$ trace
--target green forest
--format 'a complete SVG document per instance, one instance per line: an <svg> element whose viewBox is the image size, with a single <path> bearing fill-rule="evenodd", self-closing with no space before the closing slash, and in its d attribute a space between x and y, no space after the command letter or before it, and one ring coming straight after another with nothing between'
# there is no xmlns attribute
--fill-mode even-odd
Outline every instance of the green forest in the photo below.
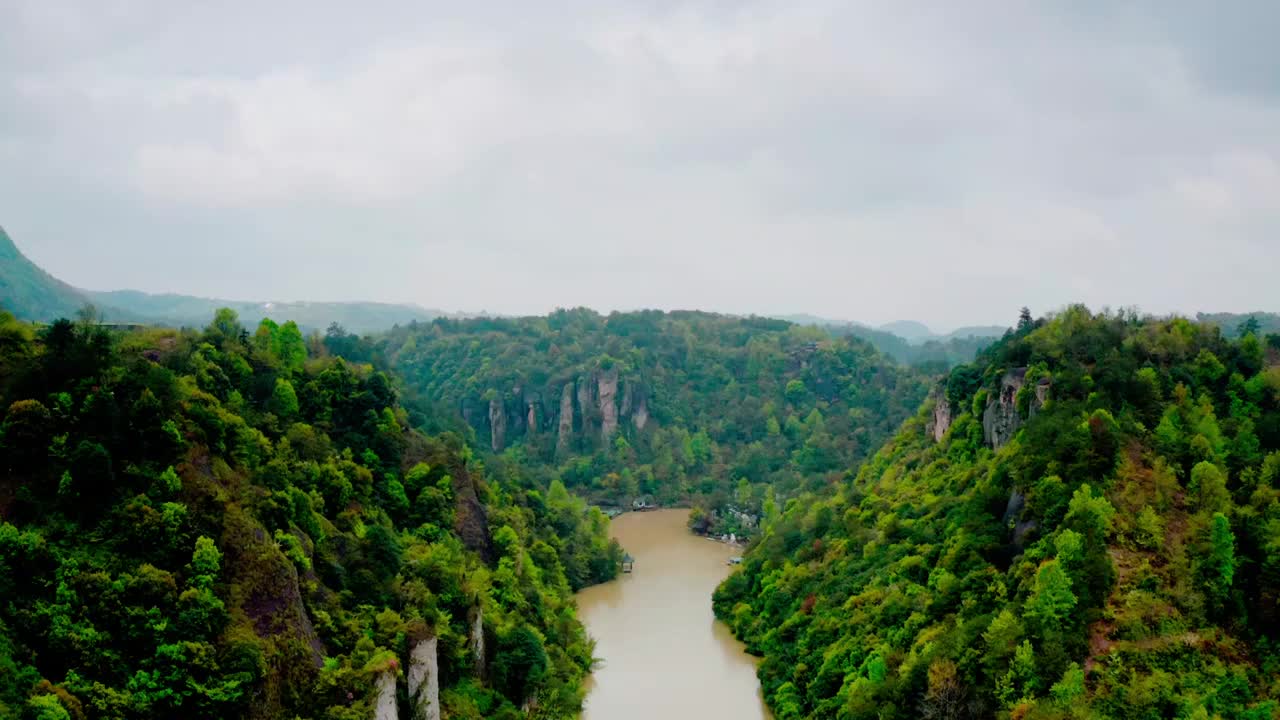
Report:
<svg viewBox="0 0 1280 720"><path fill-rule="evenodd" d="M635 499L658 504L692 504L701 510L696 519L700 531L751 534L750 520L776 505L775 498L823 489L878 448L926 397L930 375L892 362L861 339L772 319L732 317L707 313L650 311L604 315L576 308L537 318L438 320L395 329L366 352L384 357L396 367L417 399L437 417L461 420L461 429L498 456L489 462L491 472L561 480L570 490L602 505L628 507Z"/></svg>
<svg viewBox="0 0 1280 720"><path fill-rule="evenodd" d="M0 314L0 676L0 717L27 720L198 717L361 719L432 710L447 718L566 718L581 712L585 678L600 659L577 614L573 592L617 576L622 555L603 510L640 504L689 506L693 531L751 538L743 563L707 602L762 661L758 676L776 718L1276 718L1280 713L1280 340L1251 315L1234 326L1072 308L1037 320L1025 311L1016 328L965 363L900 364L861 338L777 320L689 312L561 310L544 317L436 319L360 336L334 323L324 335L265 318L252 328L224 308L202 329L104 326L91 311L43 325Z"/></svg>
<svg viewBox="0 0 1280 720"><path fill-rule="evenodd" d="M594 650L575 614L572 591L615 576L621 550L607 538L607 519L554 482L543 484L515 474L490 475L458 434L427 435L414 428L393 377L367 362L348 361L317 336L307 340L293 322L246 328L226 309L201 331L150 329L116 333L86 318L36 327L0 314L0 458L0 717L46 720L101 718L372 718L378 678L403 679L409 657L429 637L438 658L438 702L449 718L566 717L576 714Z"/></svg>
<svg viewBox="0 0 1280 720"><path fill-rule="evenodd" d="M735 573L715 592L715 610L763 661L759 674L767 700L780 720L803 718L1236 718L1258 720L1280 717L1280 349L1280 336L1259 337L1255 320L1227 339L1217 326L1071 308L1044 320L1024 316L1015 332L939 381L930 398L869 461L846 475L832 491L789 498Z"/></svg>

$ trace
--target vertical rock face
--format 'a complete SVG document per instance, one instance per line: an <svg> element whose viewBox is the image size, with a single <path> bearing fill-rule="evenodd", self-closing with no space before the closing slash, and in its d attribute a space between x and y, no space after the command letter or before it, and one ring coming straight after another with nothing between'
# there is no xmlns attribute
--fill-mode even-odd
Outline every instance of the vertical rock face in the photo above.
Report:
<svg viewBox="0 0 1280 720"><path fill-rule="evenodd" d="M1034 396L1029 406L1028 419L1033 418L1049 399L1051 385L1051 381L1049 377L1044 377L1039 380L1034 390Z"/></svg>
<svg viewBox="0 0 1280 720"><path fill-rule="evenodd" d="M953 419L952 414L952 409L943 388L938 394L933 413L933 424L932 422L933 435L936 441L940 442L949 428Z"/></svg>
<svg viewBox="0 0 1280 720"><path fill-rule="evenodd" d="M615 368L599 373L598 379L598 399L601 416L601 430L603 442L607 445L612 435L616 432L618 423L618 411L616 402L618 385L618 372Z"/></svg>
<svg viewBox="0 0 1280 720"><path fill-rule="evenodd" d="M408 672L408 688L413 720L440 720L441 714L439 699L439 676L437 646L438 642L435 634L416 642L411 651Z"/></svg>
<svg viewBox="0 0 1280 720"><path fill-rule="evenodd" d="M1026 368L1019 368L1005 372L995 397L991 398L983 414L984 440L995 449L1001 448L1011 440L1023 423L1017 410L1015 397L1024 384Z"/></svg>
<svg viewBox="0 0 1280 720"><path fill-rule="evenodd" d="M477 606L474 610L471 626L469 639L478 677L483 679L486 671L486 657L483 626L483 612L481 607Z"/></svg>
<svg viewBox="0 0 1280 720"><path fill-rule="evenodd" d="M1033 519L1026 519L1022 517L1026 503L1025 496L1015 488L1011 492L1003 519L1004 524L1008 527L1012 527L1012 543L1019 550L1023 549L1029 534L1037 528L1037 522Z"/></svg>
<svg viewBox="0 0 1280 720"><path fill-rule="evenodd" d="M536 403L530 400L527 404L527 433L532 434L538 430L536 407Z"/></svg>
<svg viewBox="0 0 1280 720"><path fill-rule="evenodd" d="M633 422L637 430L643 430L649 419L649 414L647 406L647 400L645 396L641 394L637 403L636 409L632 416Z"/></svg>
<svg viewBox="0 0 1280 720"><path fill-rule="evenodd" d="M501 451L505 443L506 421L506 413L500 398L492 398L489 404L489 417L491 432L491 446L494 452Z"/></svg>
<svg viewBox="0 0 1280 720"><path fill-rule="evenodd" d="M394 671L388 669L378 676L375 687L377 692L374 720L398 720L398 716L396 692L396 675Z"/></svg>
<svg viewBox="0 0 1280 720"><path fill-rule="evenodd" d="M582 415L581 431L585 435L589 433L589 424L588 409L592 407L592 389L589 377L580 377L577 382L577 401L578 407Z"/></svg>
<svg viewBox="0 0 1280 720"><path fill-rule="evenodd" d="M562 454L568 451L573 430L574 405L573 404L574 384L570 382L564 385L561 395L558 424L557 447L557 452Z"/></svg>
<svg viewBox="0 0 1280 720"><path fill-rule="evenodd" d="M625 380L622 384L621 400L619 413L621 417L629 417L632 411L634 391L634 384Z"/></svg>
<svg viewBox="0 0 1280 720"><path fill-rule="evenodd" d="M480 554L487 562L496 562L496 556L489 532L486 508L479 498L475 483L463 461L449 466L449 471L453 481L453 489L455 500L455 515L454 530L462 540L465 547Z"/></svg>

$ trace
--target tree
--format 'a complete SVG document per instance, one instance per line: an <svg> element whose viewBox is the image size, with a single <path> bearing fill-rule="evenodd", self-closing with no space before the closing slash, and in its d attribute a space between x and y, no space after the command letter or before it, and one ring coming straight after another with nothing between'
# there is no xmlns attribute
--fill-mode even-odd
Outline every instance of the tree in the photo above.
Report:
<svg viewBox="0 0 1280 720"><path fill-rule="evenodd" d="M0 428L0 445L14 469L23 469L42 464L47 457L50 438L53 428L51 412L38 400L21 400L11 404Z"/></svg>
<svg viewBox="0 0 1280 720"><path fill-rule="evenodd" d="M304 338L296 322L289 321L280 326L279 332L275 335L272 349L273 353L279 360L283 368L290 371L301 370L307 358L307 346Z"/></svg>
<svg viewBox="0 0 1280 720"><path fill-rule="evenodd" d="M808 391L804 383L796 378L788 382L785 387L784 395L788 401L795 406L800 406L808 399Z"/></svg>
<svg viewBox="0 0 1280 720"><path fill-rule="evenodd" d="M544 681L548 666L548 659L543 640L536 631L525 625L520 625L500 637L497 650L490 665L491 676L494 683L506 697L518 705L522 704L534 694Z"/></svg>
<svg viewBox="0 0 1280 720"><path fill-rule="evenodd" d="M1145 505L1136 517L1134 532L1136 541L1140 547L1149 550L1159 550L1164 542L1164 522L1157 512L1149 505Z"/></svg>
<svg viewBox="0 0 1280 720"><path fill-rule="evenodd" d="M1260 323L1256 315L1250 315L1237 325L1237 334L1241 337L1252 335L1256 337L1260 333L1261 327Z"/></svg>
<svg viewBox="0 0 1280 720"><path fill-rule="evenodd" d="M1073 707L1085 693L1085 679L1084 672L1078 664L1073 662L1068 667L1061 680L1053 685L1050 691L1055 703L1061 707L1066 708Z"/></svg>
<svg viewBox="0 0 1280 720"><path fill-rule="evenodd" d="M781 427L776 417L770 415L766 421L766 432L769 437L778 437L781 433Z"/></svg>
<svg viewBox="0 0 1280 720"><path fill-rule="evenodd" d="M253 343L256 350L265 354L271 354L275 340L279 330L279 326L275 321L268 317L264 317L260 322L254 334Z"/></svg>
<svg viewBox="0 0 1280 720"><path fill-rule="evenodd" d="M32 713L32 717L36 720L71 720L71 715L63 706L55 695L49 694L32 696L28 702L28 706Z"/></svg>
<svg viewBox="0 0 1280 720"><path fill-rule="evenodd" d="M1025 613L1028 618L1038 623L1045 633L1058 632L1070 617L1077 604L1077 597L1071 590L1072 583L1057 559L1042 562L1036 573L1033 591L1025 606Z"/></svg>
<svg viewBox="0 0 1280 720"><path fill-rule="evenodd" d="M1204 511L1217 513L1228 508L1231 501L1230 494L1226 486L1226 478L1218 467L1212 463L1205 461L1201 461L1194 466L1191 473L1190 488L1197 498L1199 508Z"/></svg>
<svg viewBox="0 0 1280 720"><path fill-rule="evenodd" d="M229 345L240 343L245 335L245 330L241 323L237 312L229 308L221 308L216 311L213 321L205 330L206 339L220 350L226 349Z"/></svg>
<svg viewBox="0 0 1280 720"><path fill-rule="evenodd" d="M181 479L177 474L173 467L169 465L161 474L158 480L157 485L162 492L171 496L181 492L183 486Z"/></svg>
<svg viewBox="0 0 1280 720"><path fill-rule="evenodd" d="M1030 331L1034 326L1034 321L1031 312L1028 307L1024 306L1020 309L1016 332L1019 334L1024 334Z"/></svg>
<svg viewBox="0 0 1280 720"><path fill-rule="evenodd" d="M197 539L190 566L192 575L191 584L195 587L209 588L216 582L220 569L222 555L214 541L206 536L201 536Z"/></svg>
<svg viewBox="0 0 1280 720"><path fill-rule="evenodd" d="M1206 593L1217 611L1221 611L1229 598L1233 583L1236 569L1235 538L1226 515L1215 511L1211 521L1208 556L1203 561L1202 568Z"/></svg>
<svg viewBox="0 0 1280 720"><path fill-rule="evenodd" d="M1033 697L1038 685L1034 648L1029 640L1025 640L1017 646L1007 672L997 681L995 691L998 698L1007 705L1012 705L1025 698Z"/></svg>
<svg viewBox="0 0 1280 720"><path fill-rule="evenodd" d="M299 402L294 388L291 382L284 378L277 378L268 408L273 413L283 422L287 423L297 416L299 409Z"/></svg>
<svg viewBox="0 0 1280 720"><path fill-rule="evenodd" d="M930 720L957 720L968 717L966 697L966 693L959 680L955 663L949 660L935 660L930 665L928 671L928 688L920 708L920 717Z"/></svg>

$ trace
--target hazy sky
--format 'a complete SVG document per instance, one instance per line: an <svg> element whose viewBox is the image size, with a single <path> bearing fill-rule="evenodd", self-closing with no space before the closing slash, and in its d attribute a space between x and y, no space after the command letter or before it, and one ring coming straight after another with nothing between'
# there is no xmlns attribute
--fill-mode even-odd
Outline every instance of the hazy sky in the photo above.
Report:
<svg viewBox="0 0 1280 720"><path fill-rule="evenodd" d="M808 312L874 322L913 317L940 327L1014 319L1021 304L1040 312L1074 301L1152 311L1280 309L1280 2L1252 2L724 2L423 2L3 0L0 11L0 222L35 261L72 284L94 289L131 288L237 298L407 301L447 309L542 313L557 306L697 308L734 312Z"/></svg>

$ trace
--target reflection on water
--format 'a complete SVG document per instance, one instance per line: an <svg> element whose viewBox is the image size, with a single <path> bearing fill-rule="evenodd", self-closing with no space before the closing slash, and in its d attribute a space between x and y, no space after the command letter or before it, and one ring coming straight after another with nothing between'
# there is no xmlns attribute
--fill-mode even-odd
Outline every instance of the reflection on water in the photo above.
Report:
<svg viewBox="0 0 1280 720"><path fill-rule="evenodd" d="M603 661L590 680L584 720L719 720L756 720L770 717L762 702L755 672L756 659L746 654L725 625L715 621L711 607L711 593L730 570L727 559L740 551L729 546L694 536L686 530L687 509L624 514L612 521L613 534L636 560L635 571L617 581L586 589L577 595L581 618L597 642L596 655Z"/></svg>

